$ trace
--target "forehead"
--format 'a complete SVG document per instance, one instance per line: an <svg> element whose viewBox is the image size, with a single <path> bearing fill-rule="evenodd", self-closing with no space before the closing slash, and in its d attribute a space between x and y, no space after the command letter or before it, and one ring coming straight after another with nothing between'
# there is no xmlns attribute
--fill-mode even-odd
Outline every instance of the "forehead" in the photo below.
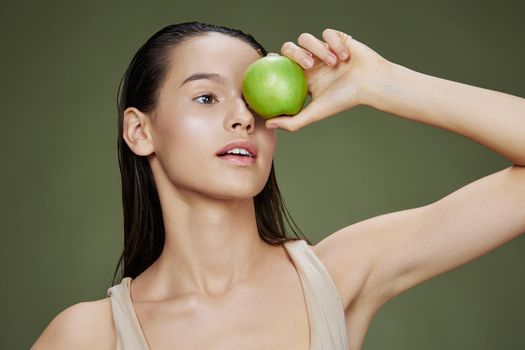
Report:
<svg viewBox="0 0 525 350"><path fill-rule="evenodd" d="M255 48L240 39L219 33L207 33L207 34L189 39L178 46L170 53L169 67L167 79L180 85L188 76L194 73L203 72L216 73L224 77L228 80L240 80L248 66L257 59L261 57L258 53Z"/></svg>

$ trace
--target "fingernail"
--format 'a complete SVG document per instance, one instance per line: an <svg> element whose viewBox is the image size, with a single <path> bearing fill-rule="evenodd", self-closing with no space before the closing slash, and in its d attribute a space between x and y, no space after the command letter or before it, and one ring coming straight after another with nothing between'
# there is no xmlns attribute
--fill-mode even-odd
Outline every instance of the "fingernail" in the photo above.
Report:
<svg viewBox="0 0 525 350"><path fill-rule="evenodd" d="M275 123L269 123L271 124L267 124L267 128L270 129L274 129L278 127L279 126Z"/></svg>
<svg viewBox="0 0 525 350"><path fill-rule="evenodd" d="M309 67L313 66L314 62L312 58L307 57L305 58L304 58L302 62L304 67L307 68L311 68Z"/></svg>
<svg viewBox="0 0 525 350"><path fill-rule="evenodd" d="M346 60L348 57L348 53L346 52L341 52L343 53L339 53L341 54L339 55L342 60Z"/></svg>

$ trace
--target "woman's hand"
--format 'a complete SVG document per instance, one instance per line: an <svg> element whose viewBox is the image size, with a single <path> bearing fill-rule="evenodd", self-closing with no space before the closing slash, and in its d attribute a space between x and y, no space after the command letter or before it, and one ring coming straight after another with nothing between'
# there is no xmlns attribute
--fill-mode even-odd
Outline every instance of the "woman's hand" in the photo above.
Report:
<svg viewBox="0 0 525 350"><path fill-rule="evenodd" d="M312 98L311 102L299 113L291 117L283 116L270 119L265 123L269 129L272 125L288 131L295 131L309 124L361 104L367 104L368 92L373 83L381 80L381 76L389 66L390 62L368 47L345 33L332 29L325 29L322 34L324 41L320 40L308 33L302 33L298 38L298 42L301 47L291 42L285 42L281 48L281 54L290 58L302 66L305 71L308 82L308 93ZM306 63L310 59L310 64Z"/></svg>

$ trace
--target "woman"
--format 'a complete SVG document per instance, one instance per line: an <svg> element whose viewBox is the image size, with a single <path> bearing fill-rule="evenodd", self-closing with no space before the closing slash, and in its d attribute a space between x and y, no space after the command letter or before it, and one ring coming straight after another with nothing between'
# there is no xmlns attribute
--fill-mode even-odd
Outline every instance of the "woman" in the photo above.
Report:
<svg viewBox="0 0 525 350"><path fill-rule="evenodd" d="M471 261L525 232L525 99L433 77L393 64L362 43L337 30L325 29L320 40L307 32L300 35L297 43L285 42L280 52L304 66L312 102L296 116L265 120L252 111L243 98L241 87L244 70L267 52L249 35L226 28L193 22L169 26L156 33L135 55L125 75L119 106L119 156L123 185L125 240L122 281L108 290L108 298L74 305L56 316L34 345L33 349L271 349L360 349L372 317L384 303L415 285ZM398 116L442 128L473 139L508 158L514 165L474 182L433 203L424 206L370 218L337 231L313 246L298 238L286 238L282 218L287 219L274 176L272 160L276 144L275 128L292 131L358 105L367 105Z"/></svg>

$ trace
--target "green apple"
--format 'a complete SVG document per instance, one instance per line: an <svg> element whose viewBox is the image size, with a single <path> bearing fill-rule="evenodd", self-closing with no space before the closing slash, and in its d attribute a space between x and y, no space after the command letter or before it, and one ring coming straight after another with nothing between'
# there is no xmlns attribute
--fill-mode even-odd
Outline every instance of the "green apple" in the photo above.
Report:
<svg viewBox="0 0 525 350"><path fill-rule="evenodd" d="M281 115L295 115L301 110L305 102L308 90L308 86L307 79L301 66L287 57L274 53L269 53L268 55L257 60L250 65L245 72L242 85L242 89L245 99L254 112L267 119Z"/></svg>

